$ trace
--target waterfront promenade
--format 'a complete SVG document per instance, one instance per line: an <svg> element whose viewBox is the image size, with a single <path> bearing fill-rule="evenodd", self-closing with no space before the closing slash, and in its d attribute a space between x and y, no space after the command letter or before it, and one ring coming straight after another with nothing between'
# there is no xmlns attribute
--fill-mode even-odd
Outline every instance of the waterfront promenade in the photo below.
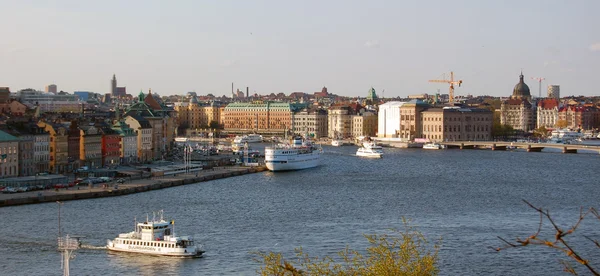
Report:
<svg viewBox="0 0 600 276"><path fill-rule="evenodd" d="M545 148L551 148L560 149L567 153L576 153L576 150L582 150L600 152L600 146L595 145L575 144L544 143L534 143L512 142L503 142L481 141L470 141L468 142L444 142L440 143L443 144L450 148L454 147L455 148L489 148L495 150L503 150L507 148L505 147L512 146L518 148L526 149L529 151L540 151Z"/></svg>
<svg viewBox="0 0 600 276"><path fill-rule="evenodd" d="M200 171L198 173L182 174L160 177L155 177L129 180L124 183L118 183L114 181L107 183L94 184L93 186L84 185L67 188L55 189L8 194L0 194L0 207L28 204L96 198L124 195L190 184L217 179L265 171L266 167L262 166L258 167L226 166L224 167L217 167Z"/></svg>

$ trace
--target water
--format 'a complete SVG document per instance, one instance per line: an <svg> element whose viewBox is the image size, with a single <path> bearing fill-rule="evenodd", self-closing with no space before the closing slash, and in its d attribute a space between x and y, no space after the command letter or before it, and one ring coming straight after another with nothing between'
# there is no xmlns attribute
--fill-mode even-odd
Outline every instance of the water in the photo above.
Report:
<svg viewBox="0 0 600 276"><path fill-rule="evenodd" d="M363 234L384 233L390 228L401 228L403 216L433 241L442 238L439 267L442 275L562 275L559 259L567 259L553 250L533 247L496 252L488 248L502 245L496 235L510 239L529 236L537 229L538 215L523 203L522 198L550 210L560 224L567 227L575 222L580 207L598 207L599 186L597 182L600 154L527 153L523 151L449 150L385 149L385 158L376 160L353 157L356 147L326 147L322 166L304 171L277 173L266 172L119 197L65 202L61 209L64 232L84 236L84 248L76 252L77 257L71 261L71 274L79 275L254 275L260 265L253 260L252 251L276 251L292 257L295 248L301 246L312 255L330 255L349 246L356 249L365 248L366 244ZM3 275L61 275L60 254L56 251L57 221L57 203L0 208L3 225L0 235L0 268ZM205 257L198 259L180 259L108 252L100 247L110 238L133 229L134 217L141 219L147 212L164 208L167 218L174 219L177 234L194 234L196 240L205 245ZM586 240L576 239L575 246L594 260L600 260L598 252ZM582 224L582 231L593 238L600 238L598 223L589 219Z"/></svg>

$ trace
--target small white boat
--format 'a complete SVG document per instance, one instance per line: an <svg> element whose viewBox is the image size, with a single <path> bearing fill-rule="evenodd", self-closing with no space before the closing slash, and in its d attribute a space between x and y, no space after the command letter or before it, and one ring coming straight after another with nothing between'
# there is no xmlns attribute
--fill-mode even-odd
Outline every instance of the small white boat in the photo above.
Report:
<svg viewBox="0 0 600 276"><path fill-rule="evenodd" d="M254 134L247 134L249 135L237 136L235 137L233 143L257 143L264 141L262 135Z"/></svg>
<svg viewBox="0 0 600 276"><path fill-rule="evenodd" d="M335 139L331 141L331 145L334 146L342 146L343 144L343 142L344 141Z"/></svg>
<svg viewBox="0 0 600 276"><path fill-rule="evenodd" d="M383 149L382 147L375 144L376 143L371 141L367 141L362 143L364 144L357 150L356 155L361 157L376 158L381 158L383 155Z"/></svg>
<svg viewBox="0 0 600 276"><path fill-rule="evenodd" d="M189 138L185 137L177 137L173 140L175 140L175 142L186 142L190 139Z"/></svg>
<svg viewBox="0 0 600 276"><path fill-rule="evenodd" d="M445 147L446 146L436 143L427 143L423 145L423 149L433 149L437 150L440 149L444 149Z"/></svg>
<svg viewBox="0 0 600 276"><path fill-rule="evenodd" d="M136 253L165 256L182 257L201 257L204 252L201 245L196 245L191 237L185 236L176 236L174 229L174 221L165 221L163 218L163 212L159 211L160 219L147 220L144 222L136 223L135 230L131 232L121 234L116 238L112 240L107 240L107 249L111 251L115 251Z"/></svg>

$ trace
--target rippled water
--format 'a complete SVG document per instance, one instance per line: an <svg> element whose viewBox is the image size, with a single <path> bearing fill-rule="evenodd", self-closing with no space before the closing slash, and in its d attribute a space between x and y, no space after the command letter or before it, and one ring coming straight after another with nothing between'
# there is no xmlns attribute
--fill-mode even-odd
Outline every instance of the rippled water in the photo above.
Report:
<svg viewBox="0 0 600 276"><path fill-rule="evenodd" d="M559 261L564 256L542 248L524 248L497 253L487 247L502 245L496 236L511 238L532 234L537 227L538 216L520 200L526 199L535 204L549 209L562 225L567 226L575 221L580 207L598 207L600 154L525 153L521 151L494 152L487 150L456 150L428 151L412 149L385 149L385 157L379 160L361 159L353 155L357 147L325 147L323 166L303 171L279 173L266 172L119 197L65 202L62 208L62 221L64 232L84 236L84 246L71 263L71 275L254 275L258 265L249 252L271 250L291 256L295 247L301 246L310 253L321 256L342 250L347 244L356 249L365 248L366 242L362 234L383 233L389 228L402 227L402 217L408 218L431 240L442 238L439 266L443 275L563 275ZM57 203L0 208L3 225L0 235L0 269L3 275L61 275L60 254L56 251L57 221ZM191 234L206 247L205 257L198 259L179 259L107 252L99 247L119 233L133 230L134 217L143 218L147 212L164 208L167 217L175 219L177 234ZM581 225L587 234L599 239L598 224L590 220ZM586 242L576 238L576 244L584 253L593 248ZM597 250L591 252L593 259L600 260Z"/></svg>

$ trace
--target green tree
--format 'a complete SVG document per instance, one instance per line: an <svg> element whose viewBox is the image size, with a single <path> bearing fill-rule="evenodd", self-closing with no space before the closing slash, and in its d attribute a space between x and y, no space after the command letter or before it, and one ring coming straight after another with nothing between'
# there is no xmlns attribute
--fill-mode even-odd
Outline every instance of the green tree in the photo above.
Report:
<svg viewBox="0 0 600 276"><path fill-rule="evenodd" d="M300 248L296 249L296 261L285 260L280 253L265 253L255 252L261 258L255 260L263 264L258 273L264 276L278 275L282 276L319 275L368 275L372 276L383 275L438 275L437 265L439 246L439 242L435 243L432 248L421 232L411 227L404 221L404 231L393 230L392 235L364 235L370 244L365 254L359 252L348 247L337 254L337 259L327 256L322 258L316 257L311 257Z"/></svg>

